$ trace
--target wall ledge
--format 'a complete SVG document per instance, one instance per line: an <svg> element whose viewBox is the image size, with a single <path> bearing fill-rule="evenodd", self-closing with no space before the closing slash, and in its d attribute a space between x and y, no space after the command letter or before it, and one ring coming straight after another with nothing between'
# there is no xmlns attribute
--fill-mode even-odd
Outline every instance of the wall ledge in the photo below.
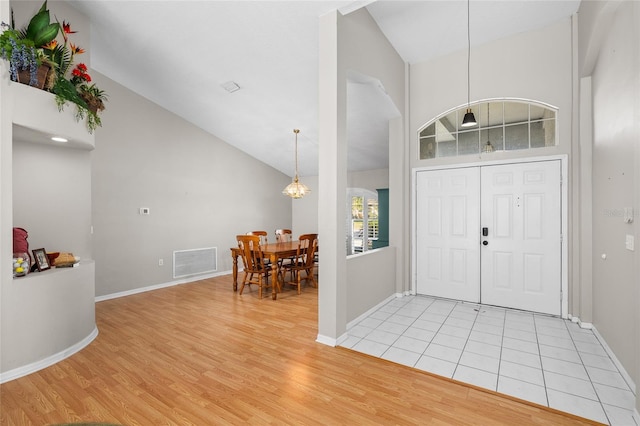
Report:
<svg viewBox="0 0 640 426"><path fill-rule="evenodd" d="M0 374L0 384L25 376L53 365L73 355L86 347L97 337L98 333L97 325L94 328L90 334L80 341L73 345L57 353L46 358L33 363L16 368Z"/></svg>
<svg viewBox="0 0 640 426"><path fill-rule="evenodd" d="M60 136L66 138L69 142L63 145L71 147L91 150L95 148L95 132L91 135L87 129L85 120L75 121L76 106L69 103L65 104L63 112L59 111L55 99L55 94L15 82L9 82L9 90L12 101L12 122L14 126L14 139L26 139L34 142L51 144L50 136Z"/></svg>

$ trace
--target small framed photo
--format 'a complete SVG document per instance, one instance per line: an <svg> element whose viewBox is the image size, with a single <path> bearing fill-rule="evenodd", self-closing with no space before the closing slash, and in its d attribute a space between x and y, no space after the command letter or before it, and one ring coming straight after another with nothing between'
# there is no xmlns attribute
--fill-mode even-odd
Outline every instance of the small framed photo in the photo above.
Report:
<svg viewBox="0 0 640 426"><path fill-rule="evenodd" d="M51 268L48 257L44 248L39 248L41 249L36 249L32 250L37 267L39 271L43 271Z"/></svg>

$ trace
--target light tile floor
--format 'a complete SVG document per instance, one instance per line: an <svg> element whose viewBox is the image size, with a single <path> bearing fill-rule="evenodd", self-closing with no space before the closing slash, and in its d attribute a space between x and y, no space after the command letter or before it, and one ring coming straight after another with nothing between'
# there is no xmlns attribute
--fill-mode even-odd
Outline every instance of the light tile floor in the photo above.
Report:
<svg viewBox="0 0 640 426"><path fill-rule="evenodd" d="M633 417L635 396L593 332L561 318L520 311L439 299L423 296L407 296L390 301L348 330L348 338L340 345L371 355L530 401L611 425L638 426Z"/></svg>

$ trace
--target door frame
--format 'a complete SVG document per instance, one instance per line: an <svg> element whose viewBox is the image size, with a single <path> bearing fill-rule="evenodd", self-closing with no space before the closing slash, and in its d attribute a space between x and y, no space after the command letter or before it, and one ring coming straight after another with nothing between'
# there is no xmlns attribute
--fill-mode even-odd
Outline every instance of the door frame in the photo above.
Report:
<svg viewBox="0 0 640 426"><path fill-rule="evenodd" d="M561 318L569 319L568 308L569 293L568 288L568 267L569 263L568 252L568 175L568 154L556 155L485 161L479 161L475 162L412 168L411 185L411 278L409 294L417 295L417 243L416 239L417 227L417 172L475 167L539 162L543 161L560 160L561 178L561 236Z"/></svg>

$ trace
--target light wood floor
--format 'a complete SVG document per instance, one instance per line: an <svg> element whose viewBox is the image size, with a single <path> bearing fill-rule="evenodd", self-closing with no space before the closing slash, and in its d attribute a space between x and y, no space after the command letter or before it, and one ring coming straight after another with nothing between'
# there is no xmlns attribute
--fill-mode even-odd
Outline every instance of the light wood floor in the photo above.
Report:
<svg viewBox="0 0 640 426"><path fill-rule="evenodd" d="M317 334L317 290L307 286L299 297L294 290L285 290L275 302L268 297L258 301L256 288L240 296L232 291L230 275L97 303L96 314L99 336L89 346L66 360L39 372L0 385L0 425L44 425L64 422L99 421L133 425L223 425L253 424L348 425L390 424L399 425L427 424L448 425L582 425L594 423L546 408L523 402L342 348L329 347L315 342Z"/></svg>

